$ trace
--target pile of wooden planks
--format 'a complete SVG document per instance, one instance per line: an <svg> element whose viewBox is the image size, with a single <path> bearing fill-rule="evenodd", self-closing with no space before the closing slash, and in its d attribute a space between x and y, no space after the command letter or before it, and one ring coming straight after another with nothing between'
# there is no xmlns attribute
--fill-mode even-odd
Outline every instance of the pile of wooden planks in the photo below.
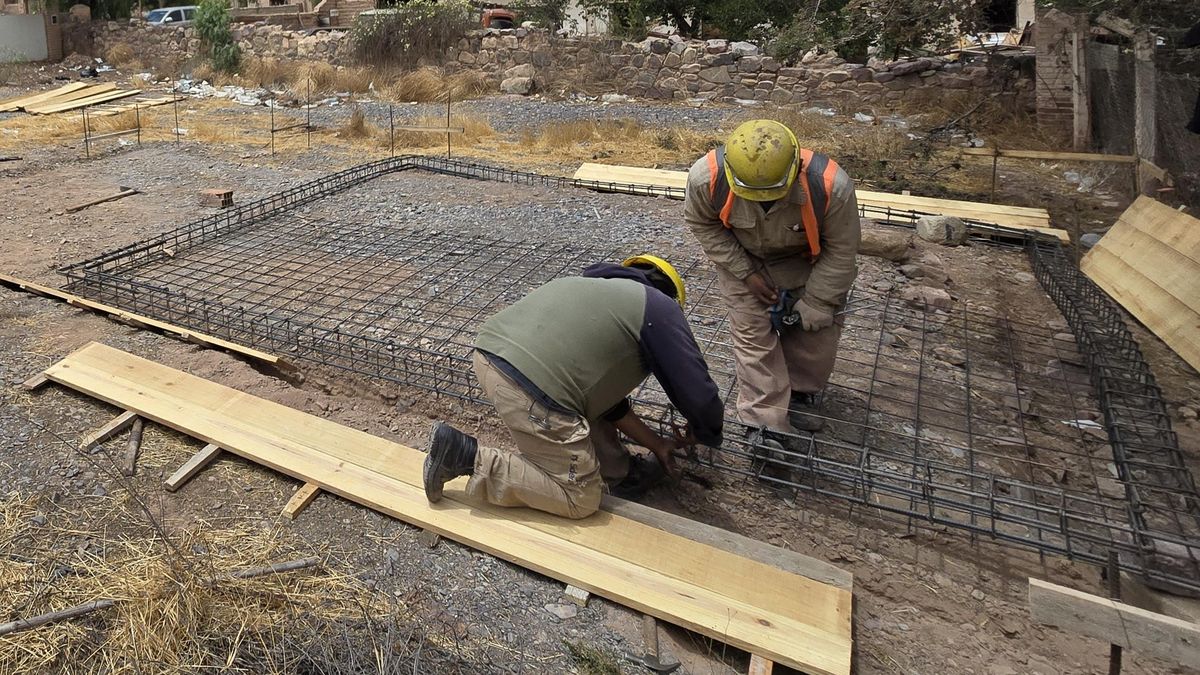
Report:
<svg viewBox="0 0 1200 675"><path fill-rule="evenodd" d="M1141 196L1120 216L1117 222L1082 259L1080 269L1194 368L1200 371L1200 220L1175 210L1148 197Z"/></svg>
<svg viewBox="0 0 1200 675"><path fill-rule="evenodd" d="M856 193L859 204L882 209L889 209L903 213L912 212L923 214L952 216L1015 229L1032 230L1053 236L1066 244L1070 238L1066 231L1052 227L1046 209L893 194L859 189ZM687 177L687 172L591 163L583 163L573 176L576 183L589 188L602 183L609 191L637 193L636 186L650 186L685 190Z"/></svg>
<svg viewBox="0 0 1200 675"><path fill-rule="evenodd" d="M111 104L99 106L89 112L89 118L101 117L115 115L130 111L168 104L183 98L173 95L145 98L140 98L127 101L122 101L118 104Z"/></svg>
<svg viewBox="0 0 1200 675"><path fill-rule="evenodd" d="M424 453L170 368L94 342L45 370L46 378L293 477L309 485L305 500L316 490L327 491L658 618L807 673L841 675L851 671L851 591L819 581L604 510L577 522L526 509L505 509L471 499L461 489L461 480L448 486L444 501L430 505L421 487Z"/></svg>
<svg viewBox="0 0 1200 675"><path fill-rule="evenodd" d="M66 111L133 96L142 92L138 89L122 90L112 83L92 84L77 82L46 92L7 99L0 102L0 112L12 112L21 110L33 114L48 114Z"/></svg>

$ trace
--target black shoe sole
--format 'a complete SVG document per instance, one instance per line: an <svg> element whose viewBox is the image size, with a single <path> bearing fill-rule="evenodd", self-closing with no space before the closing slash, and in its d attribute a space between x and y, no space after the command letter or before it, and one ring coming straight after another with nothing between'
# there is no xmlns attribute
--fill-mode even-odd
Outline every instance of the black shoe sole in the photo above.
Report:
<svg viewBox="0 0 1200 675"><path fill-rule="evenodd" d="M431 428L429 452L425 460L423 468L423 481L424 489L427 499L431 503L436 503L442 498L444 485L446 481L445 473L443 469L450 443L438 443L438 429L445 424L439 421L434 423Z"/></svg>

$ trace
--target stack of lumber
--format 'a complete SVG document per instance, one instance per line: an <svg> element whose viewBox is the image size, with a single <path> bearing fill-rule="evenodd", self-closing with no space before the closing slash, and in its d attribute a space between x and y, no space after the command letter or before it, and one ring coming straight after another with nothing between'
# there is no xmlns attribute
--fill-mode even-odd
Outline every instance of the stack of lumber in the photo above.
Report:
<svg viewBox="0 0 1200 675"><path fill-rule="evenodd" d="M946 215L1015 229L1032 230L1053 236L1064 242L1069 242L1069 235L1063 230L1051 227L1049 215L1045 209L913 196L861 190L856 193L859 204L876 208L932 215ZM631 186L650 186L682 190L686 188L687 172L590 163L583 163L573 176L574 180L586 187L604 186L605 190L616 192L637 192Z"/></svg>
<svg viewBox="0 0 1200 675"><path fill-rule="evenodd" d="M88 112L90 117L101 117L115 115L139 109L169 104L183 98L173 95L167 95L145 98L138 98L114 104L101 105Z"/></svg>
<svg viewBox="0 0 1200 675"><path fill-rule="evenodd" d="M63 86L51 91L8 99L0 102L0 112L12 112L20 110L33 114L47 114L66 111L137 95L141 90L121 90L113 83L93 84L78 82Z"/></svg>
<svg viewBox="0 0 1200 675"><path fill-rule="evenodd" d="M604 510L577 522L526 509L505 509L469 498L462 490L462 479L449 485L442 503L429 504L422 489L423 452L214 383L94 342L48 368L43 375L49 379L350 500L658 618L807 673L844 675L851 671L851 592Z"/></svg>
<svg viewBox="0 0 1200 675"><path fill-rule="evenodd" d="M1200 371L1200 220L1170 208L1149 197L1141 196L1119 218L1117 222L1083 258L1080 265L1081 270L1194 368Z"/></svg>

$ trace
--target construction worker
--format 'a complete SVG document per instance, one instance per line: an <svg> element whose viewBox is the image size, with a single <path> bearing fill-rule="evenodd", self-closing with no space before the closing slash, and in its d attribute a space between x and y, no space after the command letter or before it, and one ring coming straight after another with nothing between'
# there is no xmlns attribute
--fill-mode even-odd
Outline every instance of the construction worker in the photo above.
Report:
<svg viewBox="0 0 1200 675"><path fill-rule="evenodd" d="M475 344L474 368L479 384L515 440L517 451L478 446L476 439L438 421L434 426L424 470L424 484L428 500L437 502L448 479L469 474L466 493L500 506L525 506L570 518L583 518L598 510L605 481L620 495L637 496L675 470L673 450L698 443L718 447L722 441L723 405L682 310L686 292L677 271L662 258L644 255L626 259L622 265L602 263L590 266L578 277L556 278L484 322ZM667 438L650 429L632 409L628 396L652 372L671 401L687 421L686 430ZM618 438L618 431L650 451L654 460L631 455Z"/></svg>
<svg viewBox="0 0 1200 675"><path fill-rule="evenodd" d="M819 431L823 424L815 404L833 369L842 321L837 315L856 276L856 255L860 240L860 224L854 186L848 175L826 156L801 148L791 130L777 121L755 120L738 125L725 144L694 163L688 175L684 212L687 223L717 270L721 292L729 310L739 389L736 411L743 422L787 446L787 437L777 438L778 432ZM794 326L771 321L773 312L777 319L789 314Z"/></svg>

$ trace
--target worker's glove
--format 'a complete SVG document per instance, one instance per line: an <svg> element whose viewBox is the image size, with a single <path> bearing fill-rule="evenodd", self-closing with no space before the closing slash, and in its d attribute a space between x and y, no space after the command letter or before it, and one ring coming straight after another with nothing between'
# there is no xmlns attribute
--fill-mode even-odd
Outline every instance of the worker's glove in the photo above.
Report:
<svg viewBox="0 0 1200 675"><path fill-rule="evenodd" d="M832 311L817 307L808 303L803 299L799 299L793 306L793 310L800 318L800 323L804 331L817 331L828 327L832 325L834 319Z"/></svg>

